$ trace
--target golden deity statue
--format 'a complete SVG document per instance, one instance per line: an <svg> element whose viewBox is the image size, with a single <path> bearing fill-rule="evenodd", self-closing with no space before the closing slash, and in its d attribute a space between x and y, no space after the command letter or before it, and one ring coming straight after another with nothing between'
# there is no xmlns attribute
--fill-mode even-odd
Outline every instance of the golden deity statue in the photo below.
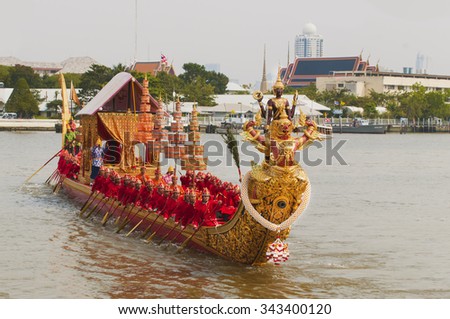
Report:
<svg viewBox="0 0 450 319"><path fill-rule="evenodd" d="M252 95L259 102L260 108L260 113L266 120L266 132L264 136L254 128L257 124L255 121L246 122L243 127L243 134L244 139L254 144L258 150L266 154L266 162L269 164L284 167L298 165L294 158L294 152L302 149L312 143L315 139L322 140L316 124L311 118L307 118L302 111L297 125L293 122L297 100L297 92L294 97L291 109L288 100L282 96L284 87L280 77L280 72L278 72L278 76L273 88L274 97L268 100L266 108L262 102L263 97L261 92L256 92ZM294 137L291 135L295 128L299 129L300 127L304 127L303 136L299 137Z"/></svg>

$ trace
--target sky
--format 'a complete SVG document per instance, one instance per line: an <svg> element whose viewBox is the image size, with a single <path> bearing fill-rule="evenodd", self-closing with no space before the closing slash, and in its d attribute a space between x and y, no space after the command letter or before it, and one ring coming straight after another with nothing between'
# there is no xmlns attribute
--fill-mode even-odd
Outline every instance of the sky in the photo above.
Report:
<svg viewBox="0 0 450 319"><path fill-rule="evenodd" d="M295 36L302 33L305 23L313 23L324 40L324 56L357 56L362 52L363 58L385 69L401 72L403 67L415 67L418 52L426 57L428 74L450 75L450 42L447 35L450 30L450 2L444 0L410 1L374 0L307 1L297 0L257 1L235 0L218 1L214 0L137 0L137 15L134 0L0 0L0 57L13 56L25 61L60 62L70 57L90 56L101 64L109 66L132 63L136 57L136 61L158 61L162 52L174 66L177 74L182 73L182 64L191 62L201 64L220 64L220 71L241 84L254 83L261 80L264 46L266 50L267 74L276 75L278 66L286 66L289 46L291 62L294 55Z"/></svg>

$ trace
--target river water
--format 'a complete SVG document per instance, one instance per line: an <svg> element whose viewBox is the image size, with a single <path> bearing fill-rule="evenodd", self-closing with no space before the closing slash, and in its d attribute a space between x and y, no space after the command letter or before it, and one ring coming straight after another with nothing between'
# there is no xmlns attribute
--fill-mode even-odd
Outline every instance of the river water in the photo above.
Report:
<svg viewBox="0 0 450 319"><path fill-rule="evenodd" d="M86 220L77 217L80 205L69 200L63 192L55 195L45 181L56 167L56 160L50 163L26 184L21 184L59 149L60 135L50 132L35 133L0 132L0 298L450 298L450 200L450 134L335 135L329 147L311 147L304 168L311 180L313 195L308 209L294 225L288 240L291 258L281 266L268 265L257 267L241 265L190 250L178 254L176 246L148 244L137 238L126 237L100 225L98 221ZM216 175L237 181L236 167L220 165L212 168ZM204 135L205 141L222 141L219 135ZM321 165L311 165L315 160L322 160Z"/></svg>

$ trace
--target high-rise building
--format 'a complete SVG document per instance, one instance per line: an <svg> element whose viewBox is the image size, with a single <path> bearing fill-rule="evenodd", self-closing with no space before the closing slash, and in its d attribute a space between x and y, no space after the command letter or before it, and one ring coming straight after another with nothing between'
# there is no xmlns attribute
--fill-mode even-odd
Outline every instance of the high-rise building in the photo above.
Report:
<svg viewBox="0 0 450 319"><path fill-rule="evenodd" d="M315 25L311 23L307 23L303 29L303 34L296 36L295 45L295 56L300 58L321 57L323 56L323 39L321 35L317 34L317 29Z"/></svg>

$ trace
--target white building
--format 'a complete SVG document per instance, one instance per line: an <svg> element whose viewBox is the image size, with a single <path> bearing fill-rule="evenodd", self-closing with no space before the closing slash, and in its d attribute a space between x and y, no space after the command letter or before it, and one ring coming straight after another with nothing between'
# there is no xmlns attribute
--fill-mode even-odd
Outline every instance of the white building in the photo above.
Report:
<svg viewBox="0 0 450 319"><path fill-rule="evenodd" d="M252 94L234 95L224 94L226 95L215 95L215 106L197 106L197 110L199 113L199 120L200 124L211 124L220 125L230 114L234 114L239 117L245 117L245 120L253 119L260 109L258 102L253 98ZM300 114L300 110L307 115L316 116L321 116L323 112L331 109L310 99L305 95L298 95L297 100L296 115ZM192 111L194 102L181 102L181 110L184 116L183 122L188 123L189 119L189 115ZM167 104L162 107L170 113L175 107L174 103ZM273 95L269 94L263 97L263 104L266 105L269 99L273 97ZM292 105L293 95L282 95L288 100L290 105Z"/></svg>
<svg viewBox="0 0 450 319"><path fill-rule="evenodd" d="M317 29L315 25L311 23L307 23L303 29L303 34L296 36L295 43L295 56L300 58L323 57L323 40L322 36L317 33Z"/></svg>
<svg viewBox="0 0 450 319"><path fill-rule="evenodd" d="M450 76L418 74L410 74L390 72L336 72L332 75L323 77L316 78L316 86L319 91L332 90L340 90L345 89L359 97L368 96L371 90L373 90L378 93L394 93L411 91L413 85L417 83L425 87L429 91L438 91L450 89Z"/></svg>
<svg viewBox="0 0 450 319"><path fill-rule="evenodd" d="M95 60L89 57L72 57L65 60L61 62L35 62L23 61L15 57L0 57L0 65L11 66L18 65L22 65L30 67L38 74L41 76L46 75L53 75L59 73L74 73L81 74L87 72L93 64L99 64Z"/></svg>
<svg viewBox="0 0 450 319"><path fill-rule="evenodd" d="M6 112L5 111L5 106L11 95L13 91L13 89L11 88L0 88L0 113Z"/></svg>

